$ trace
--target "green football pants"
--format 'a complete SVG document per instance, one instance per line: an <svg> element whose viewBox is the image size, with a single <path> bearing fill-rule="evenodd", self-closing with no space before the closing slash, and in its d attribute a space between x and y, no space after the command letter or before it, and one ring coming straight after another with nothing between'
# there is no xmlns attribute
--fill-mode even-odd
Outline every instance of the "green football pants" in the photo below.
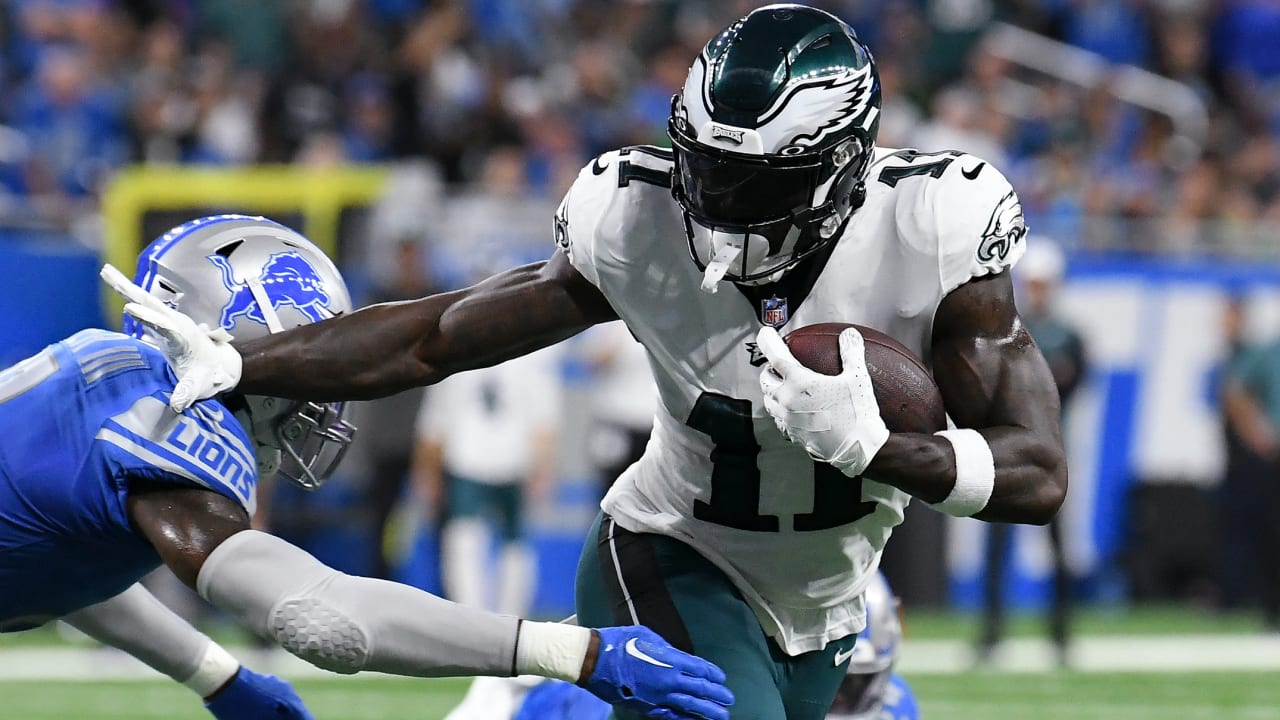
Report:
<svg viewBox="0 0 1280 720"><path fill-rule="evenodd" d="M855 634L830 643L825 649L789 657L763 631L752 610L724 573L686 544L662 535L632 533L616 525L609 515L599 515L591 528L577 568L576 599L579 625L591 627L636 624L646 625L677 647L715 663L725 671L736 700L731 712L732 720L823 720L843 679ZM630 720L641 717L615 710L617 720Z"/></svg>

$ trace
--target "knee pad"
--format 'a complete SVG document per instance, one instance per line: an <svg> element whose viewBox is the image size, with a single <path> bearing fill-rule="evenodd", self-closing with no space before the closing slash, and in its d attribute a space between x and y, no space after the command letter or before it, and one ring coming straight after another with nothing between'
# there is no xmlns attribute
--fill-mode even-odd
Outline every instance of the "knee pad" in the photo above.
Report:
<svg viewBox="0 0 1280 720"><path fill-rule="evenodd" d="M272 635L283 648L318 667L342 674L356 673L364 667L369 653L368 634L339 609L318 598L295 598L281 603L273 610L269 625Z"/></svg>

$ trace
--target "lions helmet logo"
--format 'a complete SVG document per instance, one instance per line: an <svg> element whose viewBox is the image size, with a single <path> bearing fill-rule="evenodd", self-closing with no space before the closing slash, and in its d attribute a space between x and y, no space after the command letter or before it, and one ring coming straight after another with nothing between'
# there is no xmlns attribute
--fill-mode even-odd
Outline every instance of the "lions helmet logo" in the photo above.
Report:
<svg viewBox="0 0 1280 720"><path fill-rule="evenodd" d="M328 309L331 299L318 272L299 252L288 251L270 255L257 278L270 301L273 309L288 306L296 308L315 323L332 316ZM262 309L256 301L249 284L236 281L231 265L226 258L215 254L207 258L221 270L223 284L231 292L231 298L221 309L220 326L229 329L237 317L242 315L259 324L269 325Z"/></svg>

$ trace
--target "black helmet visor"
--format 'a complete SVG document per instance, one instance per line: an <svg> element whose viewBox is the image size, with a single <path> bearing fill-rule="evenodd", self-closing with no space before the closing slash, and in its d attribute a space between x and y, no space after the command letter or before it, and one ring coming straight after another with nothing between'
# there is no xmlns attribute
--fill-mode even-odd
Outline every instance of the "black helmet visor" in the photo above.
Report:
<svg viewBox="0 0 1280 720"><path fill-rule="evenodd" d="M807 214L816 190L825 174L821 157L816 154L788 158L747 156L694 145L673 131L672 136L679 192L689 211L715 225L756 225L791 219Z"/></svg>

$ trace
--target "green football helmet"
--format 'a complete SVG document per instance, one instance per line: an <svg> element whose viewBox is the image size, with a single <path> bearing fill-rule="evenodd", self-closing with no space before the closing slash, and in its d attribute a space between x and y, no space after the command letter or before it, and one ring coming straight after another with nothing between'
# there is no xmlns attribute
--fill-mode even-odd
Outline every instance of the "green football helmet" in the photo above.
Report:
<svg viewBox="0 0 1280 720"><path fill-rule="evenodd" d="M744 284L770 282L835 239L864 198L866 173L874 148L881 103L880 81L870 52L846 23L827 12L796 4L774 4L756 9L710 40L692 66L682 90L674 96L668 130L675 156L673 193L682 210L692 257L704 274L703 289L713 293L722 279Z"/></svg>

